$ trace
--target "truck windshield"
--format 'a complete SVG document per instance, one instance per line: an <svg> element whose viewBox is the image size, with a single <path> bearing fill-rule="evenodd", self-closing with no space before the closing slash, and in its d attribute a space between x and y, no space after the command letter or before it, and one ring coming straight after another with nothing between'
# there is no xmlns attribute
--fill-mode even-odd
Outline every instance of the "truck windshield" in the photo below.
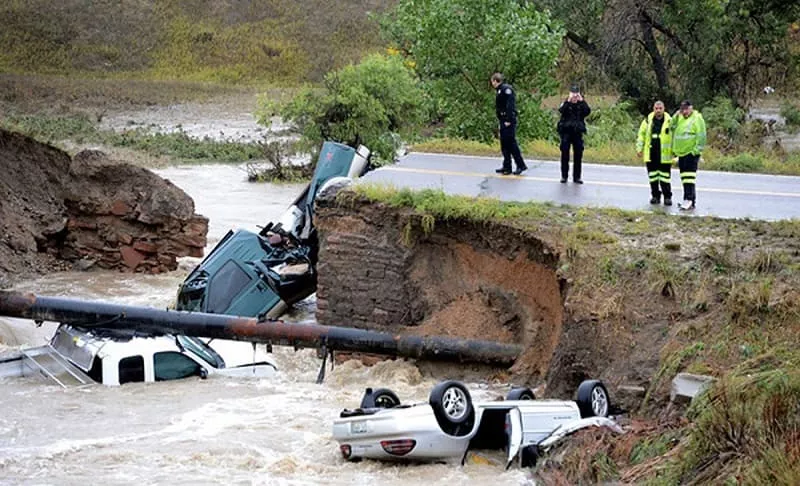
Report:
<svg viewBox="0 0 800 486"><path fill-rule="evenodd" d="M221 356L214 350L204 342L197 338L183 335L178 335L177 338L180 344L185 348L195 354L214 367L218 369L225 368L225 363Z"/></svg>

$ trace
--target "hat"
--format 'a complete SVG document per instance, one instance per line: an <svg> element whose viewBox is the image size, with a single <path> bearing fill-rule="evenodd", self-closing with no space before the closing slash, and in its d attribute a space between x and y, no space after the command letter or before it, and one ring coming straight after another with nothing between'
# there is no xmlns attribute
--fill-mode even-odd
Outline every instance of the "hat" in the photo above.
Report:
<svg viewBox="0 0 800 486"><path fill-rule="evenodd" d="M580 93L580 89L578 85L576 84L572 84L569 89L571 93Z"/></svg>
<svg viewBox="0 0 800 486"><path fill-rule="evenodd" d="M690 100L686 99L687 100L683 100L680 104L680 108L683 109L692 106L692 104Z"/></svg>

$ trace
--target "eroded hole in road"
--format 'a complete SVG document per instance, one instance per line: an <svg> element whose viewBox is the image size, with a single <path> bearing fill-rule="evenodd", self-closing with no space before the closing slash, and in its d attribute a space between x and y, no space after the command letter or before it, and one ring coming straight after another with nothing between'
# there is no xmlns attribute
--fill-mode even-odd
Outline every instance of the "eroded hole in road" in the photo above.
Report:
<svg viewBox="0 0 800 486"><path fill-rule="evenodd" d="M451 237L445 233L433 234L427 241L417 243L410 258L409 281L412 292L412 311L418 318L419 325L414 331L426 335L440 335L524 344L525 351L513 368L514 373L534 378L544 376L560 337L564 312L562 287L553 263L558 257L542 242L521 240L507 234L501 236L506 240L494 240L485 234L479 242L465 242L461 236Z"/></svg>

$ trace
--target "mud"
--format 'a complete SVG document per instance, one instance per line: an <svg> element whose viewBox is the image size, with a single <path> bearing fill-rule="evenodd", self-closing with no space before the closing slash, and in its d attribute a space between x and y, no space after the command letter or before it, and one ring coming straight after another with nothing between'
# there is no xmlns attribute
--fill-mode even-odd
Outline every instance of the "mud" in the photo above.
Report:
<svg viewBox="0 0 800 486"><path fill-rule="evenodd" d="M324 198L318 201L317 225L321 241L319 275L317 320L322 325L343 325L422 335L440 335L518 343L522 343L527 350L511 370L505 373L494 370L494 375L511 375L516 383L535 385L544 379L562 333L564 295L565 287L556 270L559 257L551 246L528 233L500 225L456 221L440 222L428 233L418 226L409 230L406 226L413 216L379 205L359 203L345 209Z"/></svg>
<svg viewBox="0 0 800 486"><path fill-rule="evenodd" d="M0 180L0 287L17 279L72 268L84 270L93 267L152 273L159 273L177 268L177 258L184 256L203 256L209 220L195 213L193 200L176 186L145 169L109 159L99 151L83 151L72 158L65 152L16 133L0 130L0 168L4 176Z"/></svg>

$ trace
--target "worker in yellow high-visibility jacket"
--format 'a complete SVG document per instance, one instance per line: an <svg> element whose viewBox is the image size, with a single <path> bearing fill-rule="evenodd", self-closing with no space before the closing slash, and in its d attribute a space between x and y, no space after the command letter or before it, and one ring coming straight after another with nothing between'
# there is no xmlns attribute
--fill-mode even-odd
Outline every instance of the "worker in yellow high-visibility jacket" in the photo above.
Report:
<svg viewBox="0 0 800 486"><path fill-rule="evenodd" d="M696 203L696 181L698 165L701 156L706 144L706 125L700 112L694 111L690 100L684 100L680 105L680 110L672 118L672 153L678 157L678 163L684 191L683 196L683 203L679 206L681 210L694 210Z"/></svg>
<svg viewBox="0 0 800 486"><path fill-rule="evenodd" d="M648 173L651 191L650 204L659 204L663 193L665 206L672 206L671 174L672 148L671 116L665 112L665 104L661 101L656 101L653 106L653 110L642 122L639 129L636 146L637 154L645 162Z"/></svg>

